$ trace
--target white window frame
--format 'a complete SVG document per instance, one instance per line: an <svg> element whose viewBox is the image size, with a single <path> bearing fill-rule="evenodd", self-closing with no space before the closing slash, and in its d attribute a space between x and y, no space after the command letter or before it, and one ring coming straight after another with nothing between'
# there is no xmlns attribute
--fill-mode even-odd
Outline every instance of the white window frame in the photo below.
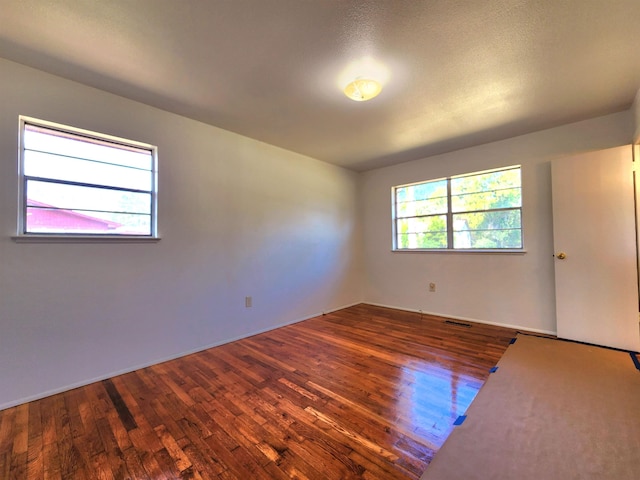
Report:
<svg viewBox="0 0 640 480"><path fill-rule="evenodd" d="M112 242L121 243L155 242L160 239L158 232L158 150L156 146L149 144L79 128L27 116L19 115L18 155L18 203L17 234L11 238L17 242L54 243ZM146 235L138 234L119 234L50 232L26 232L27 197L26 186L27 177L24 170L24 133L27 125L45 128L126 147L130 147L150 151L152 160L151 175L152 177L150 195L151 193L150 234Z"/></svg>
<svg viewBox="0 0 640 480"><path fill-rule="evenodd" d="M439 252L490 253L525 253L523 218L522 209L523 199L522 176L522 165L512 165L488 170L471 172L453 176L433 179L394 186L391 188L392 211L392 252ZM447 187L446 199L447 207L446 213L439 213L424 216L446 216L446 224L447 248L399 248L398 243L397 226L398 222L397 209L397 190L405 187L409 187L442 181L446 181ZM520 173L520 207L514 207L478 210L466 212L453 212L452 205L452 200L451 181L454 179L496 172L511 170L518 169ZM520 248L454 248L454 242L453 215L496 211L502 210L520 210L520 232L521 244Z"/></svg>

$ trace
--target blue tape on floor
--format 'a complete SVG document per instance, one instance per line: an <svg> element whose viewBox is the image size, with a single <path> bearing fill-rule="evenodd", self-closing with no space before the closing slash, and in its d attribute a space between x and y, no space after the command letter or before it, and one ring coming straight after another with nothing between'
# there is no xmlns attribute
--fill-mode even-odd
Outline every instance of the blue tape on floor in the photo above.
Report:
<svg viewBox="0 0 640 480"><path fill-rule="evenodd" d="M499 367L497 366L492 367L489 371L489 373L495 373L498 369Z"/></svg>
<svg viewBox="0 0 640 480"><path fill-rule="evenodd" d="M516 342L517 338L512 338L510 342L510 344L514 344Z"/></svg>
<svg viewBox="0 0 640 480"><path fill-rule="evenodd" d="M630 352L630 354L631 358L634 363L636 368L639 370L640 370L640 361L638 358L638 354L636 353Z"/></svg>
<svg viewBox="0 0 640 480"><path fill-rule="evenodd" d="M457 426L462 424L466 419L466 415L463 415L459 416L453 424L453 425Z"/></svg>

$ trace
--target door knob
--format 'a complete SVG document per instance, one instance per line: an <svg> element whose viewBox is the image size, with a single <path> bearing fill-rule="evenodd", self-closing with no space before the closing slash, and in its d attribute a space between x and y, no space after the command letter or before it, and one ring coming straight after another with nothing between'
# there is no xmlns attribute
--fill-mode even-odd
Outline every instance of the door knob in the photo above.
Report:
<svg viewBox="0 0 640 480"><path fill-rule="evenodd" d="M556 256L556 258L560 260L564 260L566 258L566 254L563 252L559 252Z"/></svg>

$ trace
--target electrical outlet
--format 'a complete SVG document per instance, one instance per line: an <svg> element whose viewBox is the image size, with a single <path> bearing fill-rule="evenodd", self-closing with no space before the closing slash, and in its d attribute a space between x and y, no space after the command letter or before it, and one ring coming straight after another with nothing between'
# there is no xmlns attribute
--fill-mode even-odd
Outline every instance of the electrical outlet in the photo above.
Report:
<svg viewBox="0 0 640 480"><path fill-rule="evenodd" d="M252 307L252 297L250 296L246 296L245 299L245 307L248 308Z"/></svg>
<svg viewBox="0 0 640 480"><path fill-rule="evenodd" d="M436 292L436 283L432 282L430 283L429 284L429 292Z"/></svg>

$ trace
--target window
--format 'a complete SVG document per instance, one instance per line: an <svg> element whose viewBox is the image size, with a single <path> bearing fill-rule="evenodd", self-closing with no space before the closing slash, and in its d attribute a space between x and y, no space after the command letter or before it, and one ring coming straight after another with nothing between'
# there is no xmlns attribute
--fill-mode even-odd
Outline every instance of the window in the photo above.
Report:
<svg viewBox="0 0 640 480"><path fill-rule="evenodd" d="M394 250L429 250L433 249L466 250L522 249L521 190L521 170L519 165L498 170L479 172L437 180L393 187Z"/></svg>
<svg viewBox="0 0 640 480"><path fill-rule="evenodd" d="M25 117L20 117L20 207L18 236L152 237L156 238L156 180L157 150L154 146Z"/></svg>

